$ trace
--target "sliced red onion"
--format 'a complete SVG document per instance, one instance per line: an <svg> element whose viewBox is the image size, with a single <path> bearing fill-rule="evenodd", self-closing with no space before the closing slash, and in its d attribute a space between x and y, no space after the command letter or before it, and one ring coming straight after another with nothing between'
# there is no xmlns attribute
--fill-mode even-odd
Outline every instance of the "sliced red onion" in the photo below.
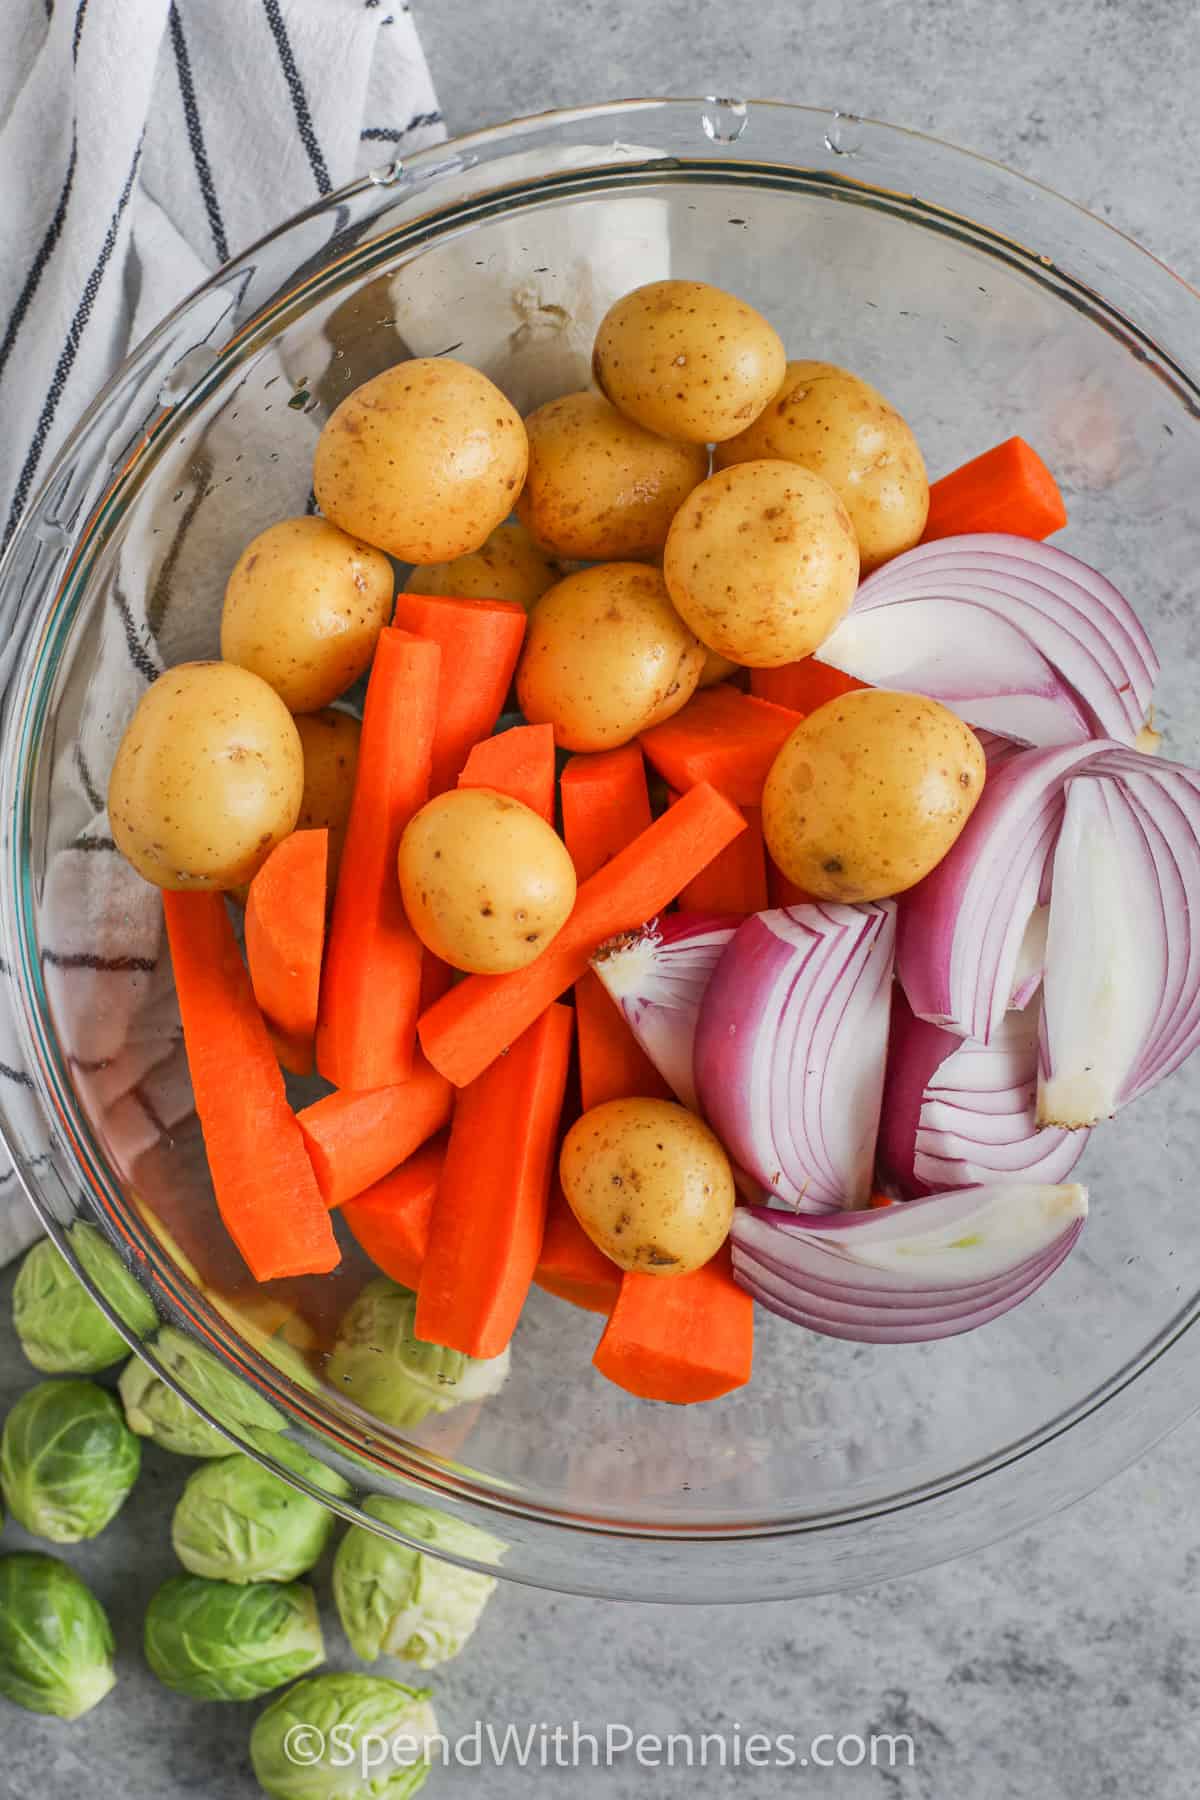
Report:
<svg viewBox="0 0 1200 1800"><path fill-rule="evenodd" d="M685 1107L700 1111L693 1069L693 1048L701 1001L713 973L736 928L736 922L721 916L679 913L658 918L638 932L622 935L601 946L592 959L593 970L621 1011L638 1043Z"/></svg>
<svg viewBox="0 0 1200 1800"><path fill-rule="evenodd" d="M694 1067L703 1112L733 1158L771 1193L797 1209L816 1211L861 1205L869 1196L885 1064L894 944L895 904L883 902L857 906L812 903L753 916L738 928L705 992L695 1039Z"/></svg>
<svg viewBox="0 0 1200 1800"><path fill-rule="evenodd" d="M1049 917L1048 903L1038 905L1030 915L1017 957L1013 988L1009 1002L1010 1009L1024 1011L1042 983L1044 970ZM1044 878L1044 888L1049 882Z"/></svg>
<svg viewBox="0 0 1200 1800"><path fill-rule="evenodd" d="M819 650L817 659L874 685L906 689L938 698L968 722L1030 745L1047 746L1101 737L1136 745L1145 727L1159 665L1144 629L1119 591L1093 568L1055 546L1006 534L969 534L923 544L891 560L862 583L847 616Z"/></svg>
<svg viewBox="0 0 1200 1800"><path fill-rule="evenodd" d="M824 1335L872 1343L912 1343L954 1335L990 1321L1031 1295L1057 1268L1077 1241L1087 1214L1087 1189L1075 1184L1016 1183L957 1188L889 1208L800 1219L768 1208L738 1208L731 1233L735 1278L766 1308Z"/></svg>

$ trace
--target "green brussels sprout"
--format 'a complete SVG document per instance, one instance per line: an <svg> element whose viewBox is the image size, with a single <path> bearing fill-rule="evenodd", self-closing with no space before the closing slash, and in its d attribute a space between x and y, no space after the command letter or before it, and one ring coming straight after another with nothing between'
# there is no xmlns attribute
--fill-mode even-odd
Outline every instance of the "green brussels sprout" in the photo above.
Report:
<svg viewBox="0 0 1200 1800"><path fill-rule="evenodd" d="M416 1425L431 1414L443 1412L464 1403L486 1399L500 1390L509 1371L508 1349L494 1359L480 1359L421 1340L415 1334L416 1294L387 1278L373 1280L357 1298L341 1322L330 1364L328 1380L366 1411L398 1428Z"/></svg>
<svg viewBox="0 0 1200 1800"><path fill-rule="evenodd" d="M29 1532L58 1543L72 1543L98 1535L116 1515L137 1480L141 1458L140 1442L127 1427L114 1397L89 1380L71 1379L41 1383L20 1398L7 1416L0 1441L0 1486L12 1517Z"/></svg>
<svg viewBox="0 0 1200 1800"><path fill-rule="evenodd" d="M273 1582L239 1585L184 1574L168 1580L152 1597L145 1620L144 1649L151 1670L165 1686L198 1700L239 1701L254 1699L320 1666L324 1659L324 1646L315 1597L306 1584L279 1585Z"/></svg>
<svg viewBox="0 0 1200 1800"><path fill-rule="evenodd" d="M237 1454L206 1463L191 1476L175 1509L171 1538L179 1560L192 1574L241 1585L262 1581L291 1582L311 1569L320 1557L335 1526L335 1514L317 1500L298 1490L245 1455ZM316 1486L341 1499L350 1494L349 1486L283 1437L271 1437L268 1453Z"/></svg>
<svg viewBox="0 0 1200 1800"><path fill-rule="evenodd" d="M95 1373L124 1359L129 1353L127 1343L92 1298L51 1239L44 1239L30 1250L22 1264L13 1291L13 1321L24 1353L34 1366L46 1373ZM101 1232L82 1220L69 1233L71 1245L85 1273L123 1322L140 1337L154 1330L158 1322L153 1306Z"/></svg>
<svg viewBox="0 0 1200 1800"><path fill-rule="evenodd" d="M357 1656L369 1663L385 1652L427 1669L456 1657L470 1638L497 1583L493 1577L456 1566L355 1525L340 1543L333 1566L333 1591L342 1625ZM501 1541L467 1523L419 1505L383 1497L371 1497L363 1510L407 1536L429 1544L435 1553L465 1556L477 1561L492 1561L504 1551Z"/></svg>
<svg viewBox="0 0 1200 1800"><path fill-rule="evenodd" d="M430 1770L427 1742L438 1730L428 1693L385 1678L358 1673L328 1673L303 1679L272 1702L255 1723L250 1742L252 1766L262 1788L274 1800L408 1800L423 1784Z"/></svg>
<svg viewBox="0 0 1200 1800"><path fill-rule="evenodd" d="M280 1413L240 1378L228 1371L216 1357L173 1328L165 1327L153 1342L154 1355L163 1368L193 1400L222 1421L239 1437L250 1427L281 1432L286 1424ZM230 1441L195 1412L154 1368L135 1357L122 1372L119 1387L129 1428L176 1454L195 1457L227 1457L231 1452Z"/></svg>
<svg viewBox="0 0 1200 1800"><path fill-rule="evenodd" d="M115 1685L113 1635L103 1607L77 1575L62 1560L45 1554L20 1552L0 1556L0 1695L28 1710L73 1721L98 1704Z"/></svg>

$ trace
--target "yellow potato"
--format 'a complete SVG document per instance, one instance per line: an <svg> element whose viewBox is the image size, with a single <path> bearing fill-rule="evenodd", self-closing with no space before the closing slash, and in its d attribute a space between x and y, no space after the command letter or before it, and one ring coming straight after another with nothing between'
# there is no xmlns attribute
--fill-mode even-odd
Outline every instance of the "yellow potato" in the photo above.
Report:
<svg viewBox="0 0 1200 1800"><path fill-rule="evenodd" d="M301 739L304 763L304 784L297 828L328 830L328 873L330 889L335 884L343 850L353 793L361 730L360 722L352 715L329 708L297 717L295 723Z"/></svg>
<svg viewBox="0 0 1200 1800"><path fill-rule="evenodd" d="M224 662L192 662L167 670L145 693L118 747L108 787L109 825L118 848L145 879L162 888L224 890L249 881L272 850L296 826L304 784L303 753L297 727L278 695L258 675Z"/></svg>
<svg viewBox="0 0 1200 1800"><path fill-rule="evenodd" d="M425 358L400 363L356 388L336 409L320 434L314 459L313 486L323 513L340 527L408 563L444 563L478 549L512 510L525 478L528 446L523 421L501 391L479 371L449 358Z"/></svg>
<svg viewBox="0 0 1200 1800"><path fill-rule="evenodd" d="M560 838L540 816L514 798L484 787L450 790L426 804L404 829L399 852L399 876L406 913L415 932L432 952L456 968L477 973L506 973L535 961L558 932L574 906L576 886L575 868Z"/></svg>
<svg viewBox="0 0 1200 1800"><path fill-rule="evenodd" d="M221 625L221 657L253 672L272 686L293 714L318 711L350 687L369 666L379 635L391 612L394 584L391 564L383 553L353 538L322 517L304 516L278 522L254 538L240 556L227 583Z"/></svg>
<svg viewBox="0 0 1200 1800"><path fill-rule="evenodd" d="M769 854L787 878L817 898L846 902L872 901L908 890L943 859L965 826L983 791L986 769L982 747L971 729L940 703L922 695L866 688L828 702L805 718L779 751L764 786L762 824Z"/></svg>
<svg viewBox="0 0 1200 1800"><path fill-rule="evenodd" d="M517 676L517 692L521 710L532 723L552 723L559 746L579 751L615 748L680 710L695 690L704 659L704 649L673 609L660 570L640 563L601 564L569 576L552 588L534 607Z"/></svg>
<svg viewBox="0 0 1200 1800"><path fill-rule="evenodd" d="M691 443L721 442L747 427L779 389L787 362L782 342L768 322L745 302L719 288L698 281L664 280L641 286L614 303L600 323L593 351L593 372L596 383L618 409L654 433Z"/></svg>
<svg viewBox="0 0 1200 1800"><path fill-rule="evenodd" d="M526 610L561 577L561 572L540 547L521 523L511 522L500 525L479 549L448 562L415 567L405 582L405 592L466 598L502 600L521 604Z"/></svg>
<svg viewBox="0 0 1200 1800"><path fill-rule="evenodd" d="M715 466L719 469L749 460L780 459L795 462L827 480L845 505L856 533L864 574L919 542L928 517L929 487L923 458L911 428L875 388L850 372L820 361L790 361L779 393L748 429L717 447Z"/></svg>
<svg viewBox="0 0 1200 1800"><path fill-rule="evenodd" d="M708 1262L728 1236L736 1199L730 1162L713 1132L687 1108L668 1101L633 1098L614 1100L590 1109L573 1125L561 1147L560 1172L564 1193L581 1227L603 1252L623 1269L663 1276L685 1274Z"/></svg>
<svg viewBox="0 0 1200 1800"><path fill-rule="evenodd" d="M834 628L848 609L858 581L859 557L853 529L845 509L830 486L819 477L786 461L747 462L713 475L687 498L673 522L664 557L664 574L673 603L683 619L710 650L749 667L778 667L813 653Z"/></svg>
<svg viewBox="0 0 1200 1800"><path fill-rule="evenodd" d="M552 400L526 419L530 453L528 476L516 510L537 541L564 558L592 560L628 560L654 556L664 545L673 516L684 499L708 473L708 452L705 444L674 443L647 430L617 410L601 394L588 390Z"/></svg>
<svg viewBox="0 0 1200 1800"><path fill-rule="evenodd" d="M737 672L739 665L714 651L708 649L697 686L702 689L718 684Z"/></svg>

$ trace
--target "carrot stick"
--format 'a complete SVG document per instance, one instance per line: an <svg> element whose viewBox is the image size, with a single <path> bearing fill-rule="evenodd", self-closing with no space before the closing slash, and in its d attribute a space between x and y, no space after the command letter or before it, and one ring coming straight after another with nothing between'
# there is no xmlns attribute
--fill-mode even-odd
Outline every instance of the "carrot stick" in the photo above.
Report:
<svg viewBox="0 0 1200 1800"><path fill-rule="evenodd" d="M746 915L765 910L769 904L766 861L760 808L747 806L741 809L748 827L681 891L680 904L684 910L705 913L724 913Z"/></svg>
<svg viewBox="0 0 1200 1800"><path fill-rule="evenodd" d="M730 1254L727 1245L707 1265L686 1275L663 1277L627 1272L622 1281L620 1293L593 1357L594 1366L614 1383L641 1398L684 1404L710 1400L746 1384L750 1380L753 1348L753 1301L733 1280Z"/></svg>
<svg viewBox="0 0 1200 1800"><path fill-rule="evenodd" d="M580 885L571 917L539 957L523 969L504 975L472 975L451 989L421 1018L420 1039L430 1062L459 1087L472 1081L531 1025L538 1015L585 972L592 952L610 935L642 925L665 907L691 879L745 827L744 817L708 784L702 783L637 837L602 870Z"/></svg>
<svg viewBox="0 0 1200 1800"><path fill-rule="evenodd" d="M737 805L759 805L766 776L780 748L801 721L797 712L744 694L725 683L700 692L674 717L642 734L641 744L648 759L671 786L681 793L706 780Z"/></svg>
<svg viewBox="0 0 1200 1800"><path fill-rule="evenodd" d="M564 838L581 884L595 874L651 824L651 811L641 746L632 743L612 751L572 756L564 769L560 784Z"/></svg>
<svg viewBox="0 0 1200 1800"><path fill-rule="evenodd" d="M448 1122L453 1106L453 1092L448 1082L419 1057L407 1082L366 1092L335 1091L302 1110L297 1116L324 1201L330 1209L361 1193L412 1155L415 1150Z"/></svg>
<svg viewBox="0 0 1200 1800"><path fill-rule="evenodd" d="M432 1215L446 1153L446 1138L443 1133L408 1158L405 1163L344 1204L341 1214L355 1239L380 1270L401 1285L417 1289L428 1243Z"/></svg>
<svg viewBox="0 0 1200 1800"><path fill-rule="evenodd" d="M222 895L202 892L163 892L164 911L196 1110L203 1132L213 1186L221 1218L256 1281L332 1271L341 1254L305 1150L304 1139L287 1100L279 1067L236 942Z"/></svg>
<svg viewBox="0 0 1200 1800"><path fill-rule="evenodd" d="M511 1338L531 1283L543 1240L551 1176L570 1056L573 1017L568 1007L551 1005L513 1042L509 1051L459 1094L418 1290L416 1329L418 1337L477 1357L500 1355Z"/></svg>
<svg viewBox="0 0 1200 1800"><path fill-rule="evenodd" d="M929 513L922 543L961 533L1002 532L1042 540L1067 524L1067 515L1060 491L1049 469L1026 441L1016 435L931 484Z"/></svg>
<svg viewBox="0 0 1200 1800"><path fill-rule="evenodd" d="M476 744L471 750L458 781L458 787L484 787L503 793L519 801L537 813L550 824L554 823L555 791L555 752L552 725L527 725L510 729Z"/></svg>
<svg viewBox="0 0 1200 1800"><path fill-rule="evenodd" d="M836 669L821 663L811 656L773 669L752 669L750 679L751 693L762 700L790 708L800 714L808 714L831 700L869 685Z"/></svg>
<svg viewBox="0 0 1200 1800"><path fill-rule="evenodd" d="M552 1184L544 1237L534 1277L536 1284L557 1297L584 1309L606 1315L610 1313L620 1291L622 1272L589 1238L573 1215L556 1175Z"/></svg>
<svg viewBox="0 0 1200 1800"><path fill-rule="evenodd" d="M582 1111L612 1099L636 1097L674 1099L674 1093L637 1042L623 1016L592 970L588 970L575 984L574 993Z"/></svg>
<svg viewBox="0 0 1200 1800"><path fill-rule="evenodd" d="M437 645L387 627L380 635L367 692L353 800L336 891L322 982L316 1041L317 1064L322 1075L339 1088L372 1090L405 1081L412 1068L422 977L422 947L404 915L397 872L398 846L403 829L428 796L441 653Z"/></svg>
<svg viewBox="0 0 1200 1800"><path fill-rule="evenodd" d="M277 845L250 884L245 913L245 948L254 995L277 1043L280 1062L297 1073L307 1073L312 1067L312 1045L316 1027L325 926L328 834L327 829L296 831Z"/></svg>
<svg viewBox="0 0 1200 1800"><path fill-rule="evenodd" d="M392 624L440 646L442 661L429 791L434 796L454 786L473 745L491 733L508 694L525 633L527 615L521 605L503 601L464 599L401 592L397 597Z"/></svg>

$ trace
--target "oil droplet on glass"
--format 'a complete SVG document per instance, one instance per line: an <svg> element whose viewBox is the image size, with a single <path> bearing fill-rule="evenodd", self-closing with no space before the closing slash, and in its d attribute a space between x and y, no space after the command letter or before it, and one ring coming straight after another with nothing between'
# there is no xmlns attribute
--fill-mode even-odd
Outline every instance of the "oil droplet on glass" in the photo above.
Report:
<svg viewBox="0 0 1200 1800"><path fill-rule="evenodd" d="M824 137L826 148L835 155L854 156L862 147L861 121L858 116L835 109L829 126Z"/></svg>
<svg viewBox="0 0 1200 1800"><path fill-rule="evenodd" d="M744 132L748 123L748 107L744 101L726 97L706 96L701 116L702 127L707 137L715 143L728 144L738 141Z"/></svg>

